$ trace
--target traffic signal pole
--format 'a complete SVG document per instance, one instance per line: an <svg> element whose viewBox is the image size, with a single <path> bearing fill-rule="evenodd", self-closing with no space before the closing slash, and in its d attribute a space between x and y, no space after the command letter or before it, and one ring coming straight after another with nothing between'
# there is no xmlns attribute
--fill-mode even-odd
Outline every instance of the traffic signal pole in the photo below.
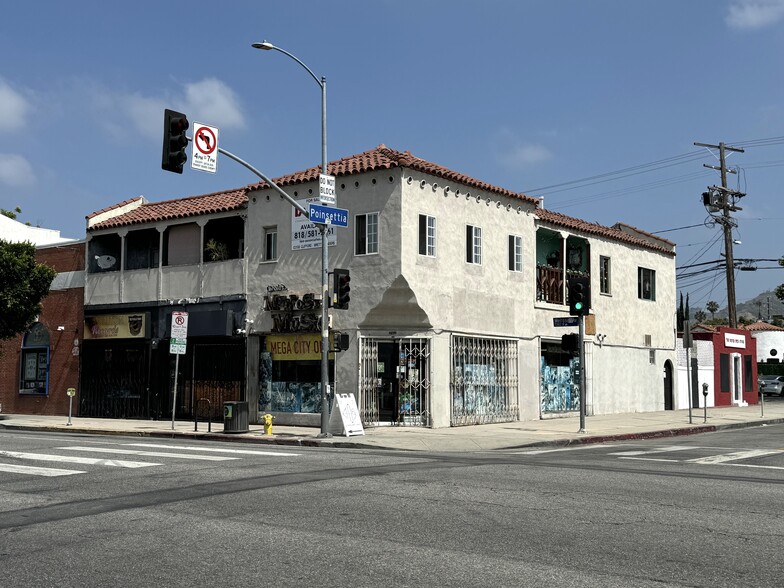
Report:
<svg viewBox="0 0 784 588"><path fill-rule="evenodd" d="M586 397L585 350L585 322L584 315L578 316L579 331L578 335L579 349L580 389L580 426L579 433L586 433L585 423L586 413Z"/></svg>

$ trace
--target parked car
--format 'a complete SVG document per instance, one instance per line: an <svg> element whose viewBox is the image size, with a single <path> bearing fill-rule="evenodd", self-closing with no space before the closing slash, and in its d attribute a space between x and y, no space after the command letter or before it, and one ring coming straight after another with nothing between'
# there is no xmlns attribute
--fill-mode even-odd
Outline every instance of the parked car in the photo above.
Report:
<svg viewBox="0 0 784 588"><path fill-rule="evenodd" d="M768 375L763 375L758 377L759 391L762 394L769 395L776 394L774 395L784 396L784 376Z"/></svg>

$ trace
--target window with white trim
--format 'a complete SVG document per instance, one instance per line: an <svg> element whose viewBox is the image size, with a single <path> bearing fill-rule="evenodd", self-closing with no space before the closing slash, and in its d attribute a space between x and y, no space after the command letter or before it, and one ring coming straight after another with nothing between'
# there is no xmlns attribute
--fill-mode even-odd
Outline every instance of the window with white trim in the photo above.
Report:
<svg viewBox="0 0 784 588"><path fill-rule="evenodd" d="M378 221L379 213L373 213L361 214L355 216L355 255L377 254L379 250L379 232Z"/></svg>
<svg viewBox="0 0 784 588"><path fill-rule="evenodd" d="M420 214L419 217L419 254L432 257L436 256L436 218L428 215Z"/></svg>
<svg viewBox="0 0 784 588"><path fill-rule="evenodd" d="M476 226L468 225L466 227L466 262L474 264L482 264L482 229Z"/></svg>
<svg viewBox="0 0 784 588"><path fill-rule="evenodd" d="M509 235L508 242L508 270L515 272L522 272L522 237L517 235Z"/></svg>
<svg viewBox="0 0 784 588"><path fill-rule="evenodd" d="M264 261L276 261L278 257L277 232L277 227L264 227L264 250L263 257Z"/></svg>

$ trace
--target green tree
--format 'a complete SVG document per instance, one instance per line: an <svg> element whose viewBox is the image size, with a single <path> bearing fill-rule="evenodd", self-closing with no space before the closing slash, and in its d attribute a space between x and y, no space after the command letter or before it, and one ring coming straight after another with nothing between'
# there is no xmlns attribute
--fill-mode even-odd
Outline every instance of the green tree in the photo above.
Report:
<svg viewBox="0 0 784 588"><path fill-rule="evenodd" d="M715 313L720 309L719 304L715 301L712 300L707 302L706 306L706 310L711 313L711 320L715 320Z"/></svg>
<svg viewBox="0 0 784 588"><path fill-rule="evenodd" d="M701 309L697 309L695 312L695 320L699 323L700 323L704 322L707 316L705 312Z"/></svg>
<svg viewBox="0 0 784 588"><path fill-rule="evenodd" d="M21 209L18 205L14 210L8 210L1 208L0 209L0 214L14 220L18 217L16 216L21 213Z"/></svg>
<svg viewBox="0 0 784 588"><path fill-rule="evenodd" d="M784 284L783 284L776 287L774 291L776 297L780 300L784 301ZM784 268L784 257L782 257L778 260L778 264Z"/></svg>
<svg viewBox="0 0 784 588"><path fill-rule="evenodd" d="M36 316L40 314L42 301L48 293L56 272L53 268L37 262L35 258L36 248L30 243L11 243L0 239L0 340L11 338L25 331L35 320Z"/></svg>

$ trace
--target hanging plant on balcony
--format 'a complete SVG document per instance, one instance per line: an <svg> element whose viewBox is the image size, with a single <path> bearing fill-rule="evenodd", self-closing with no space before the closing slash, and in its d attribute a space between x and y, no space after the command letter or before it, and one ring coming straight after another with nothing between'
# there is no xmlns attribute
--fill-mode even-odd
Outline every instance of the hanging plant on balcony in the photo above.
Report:
<svg viewBox="0 0 784 588"><path fill-rule="evenodd" d="M219 242L214 239L209 239L206 244L205 248L209 261L223 261L229 258L228 248L225 243Z"/></svg>

